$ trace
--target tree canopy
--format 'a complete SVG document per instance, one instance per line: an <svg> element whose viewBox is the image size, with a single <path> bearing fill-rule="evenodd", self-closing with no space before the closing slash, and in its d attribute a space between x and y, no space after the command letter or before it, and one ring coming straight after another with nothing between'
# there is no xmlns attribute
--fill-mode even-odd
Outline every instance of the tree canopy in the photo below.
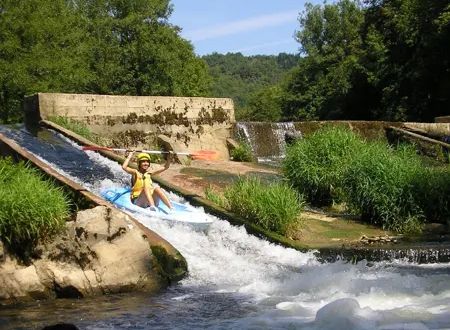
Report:
<svg viewBox="0 0 450 330"><path fill-rule="evenodd" d="M435 116L449 114L450 102L450 48L450 5L447 0L367 0L362 5L359 1L341 0L334 4L315 5L307 4L299 19L300 29L297 33L297 39L303 56L299 64L288 76L283 85L284 95L281 106L284 119L296 120L311 119L375 119L405 121L432 121Z"/></svg>
<svg viewBox="0 0 450 330"><path fill-rule="evenodd" d="M21 1L7 0L0 0L0 120L4 123L19 120L21 115L21 103L25 95L37 92L58 92L141 95L205 96L209 90L210 78L206 64L194 54L192 45L180 37L180 29L167 22L172 10L169 0L25 0Z"/></svg>

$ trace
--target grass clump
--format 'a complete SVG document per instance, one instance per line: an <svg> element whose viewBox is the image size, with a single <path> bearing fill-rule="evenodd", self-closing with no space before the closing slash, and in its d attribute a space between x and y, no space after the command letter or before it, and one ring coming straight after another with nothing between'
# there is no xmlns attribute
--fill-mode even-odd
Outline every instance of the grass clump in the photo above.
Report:
<svg viewBox="0 0 450 330"><path fill-rule="evenodd" d="M48 181L44 179L38 171L22 163L14 164L11 159L0 158L0 239L22 258L28 258L39 241L49 238L62 230L69 215L69 204L68 200L61 190Z"/></svg>
<svg viewBox="0 0 450 330"><path fill-rule="evenodd" d="M263 184L258 178L251 177L249 178L240 178L233 184L226 189L224 193L226 204L230 210L246 219L259 225L264 229L276 232L282 235L286 235L291 226L297 225L298 220L304 204L300 195L289 186L284 183Z"/></svg>
<svg viewBox="0 0 450 330"><path fill-rule="evenodd" d="M226 200L224 198L221 194L217 192L209 185L205 190L205 195L206 199L220 206L221 207L226 208L227 206Z"/></svg>
<svg viewBox="0 0 450 330"><path fill-rule="evenodd" d="M53 116L48 119L51 121L58 125L59 125L89 140L93 141L95 140L95 136L90 130L87 126L87 125L83 123L66 117L60 116Z"/></svg>
<svg viewBox="0 0 450 330"><path fill-rule="evenodd" d="M245 143L240 143L237 147L231 150L230 155L231 159L238 162L252 162L254 159L253 155L252 150L249 144Z"/></svg>
<svg viewBox="0 0 450 330"><path fill-rule="evenodd" d="M330 205L334 202L340 202L340 183L348 166L352 159L364 145L364 140L347 128L327 126L320 129L307 138L299 140L294 144L287 148L285 160L283 162L283 174L296 190L303 195L310 204L318 206Z"/></svg>
<svg viewBox="0 0 450 330"><path fill-rule="evenodd" d="M345 196L345 201L348 207L355 212L361 214L363 220L379 225L386 229L406 233L419 232L425 216L415 193L414 185L415 179L424 175L424 168L414 148L403 146L398 149L394 149L381 142L367 143L364 148L359 151L358 156L352 158L352 162L348 167L342 182L342 190Z"/></svg>
<svg viewBox="0 0 450 330"><path fill-rule="evenodd" d="M431 167L429 168L425 168L423 175L417 176L413 184L414 188L414 193L417 199L417 203L421 208L424 215L428 222L435 222L445 224L450 223L450 170L448 167L444 168L440 167Z"/></svg>

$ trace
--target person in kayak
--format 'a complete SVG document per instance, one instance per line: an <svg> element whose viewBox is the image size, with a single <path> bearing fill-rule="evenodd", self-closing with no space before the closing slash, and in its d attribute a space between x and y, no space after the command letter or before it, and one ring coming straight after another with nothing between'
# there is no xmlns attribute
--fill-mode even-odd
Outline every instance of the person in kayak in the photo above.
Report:
<svg viewBox="0 0 450 330"><path fill-rule="evenodd" d="M172 204L160 187L152 183L151 175L155 175L163 172L170 167L171 159L172 158L170 152L167 156L165 164L163 168L158 170L152 171L150 169L150 155L147 153L139 153L137 156L138 168L137 170L129 167L128 165L135 151L130 151L122 166L123 170L132 175L132 180L131 199L132 203L143 208L150 207L151 210L156 210L155 203L155 198L159 198L171 209L173 208Z"/></svg>

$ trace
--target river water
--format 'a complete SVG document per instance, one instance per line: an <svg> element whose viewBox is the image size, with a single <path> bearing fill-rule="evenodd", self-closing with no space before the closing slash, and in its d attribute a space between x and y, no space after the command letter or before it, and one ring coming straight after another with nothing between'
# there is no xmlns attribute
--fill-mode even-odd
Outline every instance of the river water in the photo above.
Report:
<svg viewBox="0 0 450 330"><path fill-rule="evenodd" d="M155 296L140 294L123 294L77 300L62 299L0 308L0 329L29 329L64 321L75 324L81 329L372 329L450 329L450 263L418 264L400 260L386 262L353 264L342 261L331 263L320 263L312 252L305 253L275 245L247 234L244 228L232 226L225 221L216 218L207 234L195 232L184 226L169 227L163 222L156 219L139 219L146 225L170 242L183 254L189 264L189 276ZM45 131L36 138L22 130L14 131L1 127L0 132L14 139L41 158L51 163L61 172L82 184L95 193L105 187L128 184L129 179L119 165L93 152L82 152L79 147L50 131ZM181 198L171 194L174 199Z"/></svg>

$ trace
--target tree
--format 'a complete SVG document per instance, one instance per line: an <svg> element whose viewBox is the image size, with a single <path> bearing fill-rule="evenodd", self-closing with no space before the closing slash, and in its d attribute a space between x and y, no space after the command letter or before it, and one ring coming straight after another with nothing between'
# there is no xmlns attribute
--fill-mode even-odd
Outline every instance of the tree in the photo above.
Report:
<svg viewBox="0 0 450 330"><path fill-rule="evenodd" d="M273 86L280 82L284 74L290 70L299 61L299 56L291 54L281 53L277 56L267 56L263 55L251 56L245 56L240 53L230 53L223 55L216 53L201 57L207 62L213 81L210 95L217 97L229 97L233 99L236 107L236 118L239 120L250 120L261 108L261 103L256 100L258 95L263 93L266 97L273 94L268 90ZM272 115L266 112L268 118L279 118L279 106ZM271 100L267 99L268 102L276 103L280 100ZM264 108L268 111L268 106Z"/></svg>
<svg viewBox="0 0 450 330"><path fill-rule="evenodd" d="M0 4L0 64L0 120L4 123L19 120L21 116L21 103L24 96L31 93L56 91L67 92L75 92L89 81L91 75L87 66L87 50L83 42L84 36L80 29L80 23L79 16L68 6L64 0L30 0L24 1L2 0Z"/></svg>
<svg viewBox="0 0 450 330"><path fill-rule="evenodd" d="M26 0L20 1L0 0L0 120L4 123L20 120L20 105L25 95L38 92L58 92L145 95L205 96L208 92L210 79L206 65L201 59L195 56L192 45L180 37L179 28L168 23L171 10L169 0Z"/></svg>
<svg viewBox="0 0 450 330"><path fill-rule="evenodd" d="M191 44L179 36L179 29L169 24L168 19L172 10L168 0L149 1L145 0L124 1L120 0L110 1L95 1L79 0L84 13L90 19L88 24L92 43L93 55L91 65L94 71L100 73L94 83L93 88L101 92L131 95L153 95L198 96L205 95L209 86L209 78L205 63L195 56Z"/></svg>
<svg viewBox="0 0 450 330"><path fill-rule="evenodd" d="M358 61L362 50L360 32L364 19L363 10L357 1L342 0L334 4L316 5L308 4L299 19L301 29L296 33L296 38L300 45L300 52L304 57L285 83L284 88L287 94L282 106L284 117L298 120L305 119L328 119L357 117L361 115L348 110L353 108L347 105L346 95L350 92L361 68Z"/></svg>
<svg viewBox="0 0 450 330"><path fill-rule="evenodd" d="M381 118L392 120L433 121L434 117L441 115L449 114L450 102L450 59L448 55L450 51L450 6L447 0L396 0L392 1L378 0L366 0L368 6L364 34L366 53L364 60L369 83L380 93L379 104Z"/></svg>

